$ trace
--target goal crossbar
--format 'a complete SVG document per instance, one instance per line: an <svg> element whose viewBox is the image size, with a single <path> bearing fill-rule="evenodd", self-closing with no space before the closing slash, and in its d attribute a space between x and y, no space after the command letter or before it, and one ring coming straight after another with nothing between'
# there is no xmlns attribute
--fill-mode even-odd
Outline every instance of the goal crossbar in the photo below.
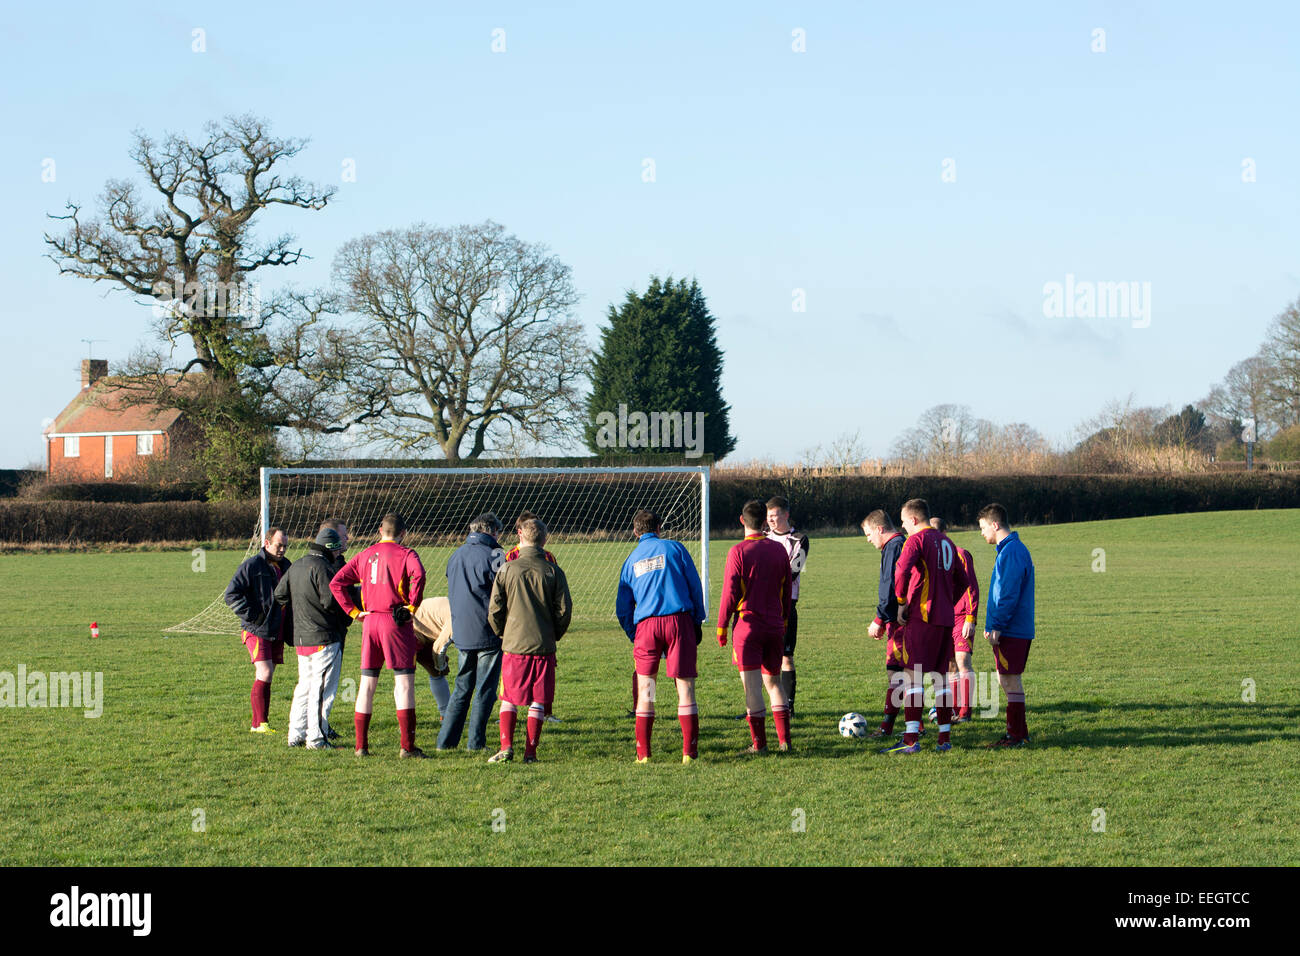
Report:
<svg viewBox="0 0 1300 956"><path fill-rule="evenodd" d="M626 466L530 467L293 467L260 469L260 516L246 555L257 552L268 528L283 527L292 540L291 558L302 551L320 520L327 516L345 520L358 543L375 530L385 509L404 513L415 547L427 554L426 568L435 567L466 534L470 516L492 510L503 520L503 541L513 534L512 519L520 508L536 511L551 530L548 543L569 573L576 603L582 598L584 617L599 611L601 619L611 619L622 541L630 549L635 543L629 519L638 507L650 507L664 518L664 535L683 541L696 554L706 607L709 593L709 466ZM220 597L198 615L167 630L174 633L228 633L238 625ZM431 584L441 576L432 571Z"/></svg>

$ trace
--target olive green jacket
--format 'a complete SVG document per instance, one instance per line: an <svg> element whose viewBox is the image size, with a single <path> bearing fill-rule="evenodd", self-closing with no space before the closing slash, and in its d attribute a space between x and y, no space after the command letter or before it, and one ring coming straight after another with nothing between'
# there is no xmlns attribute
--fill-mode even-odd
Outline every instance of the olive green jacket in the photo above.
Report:
<svg viewBox="0 0 1300 956"><path fill-rule="evenodd" d="M542 549L534 546L523 546L517 559L504 564L495 577L488 612L488 623L494 633L502 639L502 650L508 653L526 655L549 655L556 653L556 643L568 629L572 614L572 601L565 574L558 565L547 559Z"/></svg>

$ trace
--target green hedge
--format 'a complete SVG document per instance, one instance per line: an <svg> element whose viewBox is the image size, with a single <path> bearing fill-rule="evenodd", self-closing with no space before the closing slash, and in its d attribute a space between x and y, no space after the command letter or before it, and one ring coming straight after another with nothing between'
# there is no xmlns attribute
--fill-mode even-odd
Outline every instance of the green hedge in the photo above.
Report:
<svg viewBox="0 0 1300 956"><path fill-rule="evenodd" d="M23 497L31 500L141 503L148 502L199 501L205 498L204 489L198 484L172 484L164 486L129 482L99 482L47 483L26 490Z"/></svg>
<svg viewBox="0 0 1300 956"><path fill-rule="evenodd" d="M711 482L711 524L714 531L732 530L746 499L782 495L790 499L794 523L803 528L853 527L874 508L884 508L897 518L900 505L913 496L927 499L933 511L958 526L974 526L979 508L994 500L1007 507L1013 524L1069 522L1205 511L1300 507L1300 472L1256 472L1169 476L995 476L982 478L821 476L770 478L714 477ZM140 503L11 499L0 501L0 541L14 544L176 541L198 541L249 537L257 524L257 501L225 502L176 501ZM575 494L604 503L597 525L623 535L636 503L599 496L587 481L573 485ZM489 505L506 519L534 499L531 485L544 479L505 483ZM369 513L382 512L382 493L372 492L349 500ZM465 501L452 522L465 524L485 503ZM324 501L314 508L307 494L307 507L301 510L314 521L328 509ZM315 532L313 527L291 530L291 537Z"/></svg>
<svg viewBox="0 0 1300 956"><path fill-rule="evenodd" d="M791 501L792 520L802 528L853 527L873 509L884 508L897 520L901 504L912 497L926 498L933 512L954 525L973 526L983 505L996 501L1007 507L1011 524L1072 522L1191 512L1300 507L1300 472L1254 472L1159 476L1105 476L1071 475L1043 476L930 477L799 476L772 479L716 477L711 482L711 524L714 530L734 527L745 500L783 495Z"/></svg>
<svg viewBox="0 0 1300 956"><path fill-rule="evenodd" d="M104 542L203 541L221 538L248 538L255 528L258 510L257 502L164 502L130 503L7 500L0 502L0 541L15 544L67 544Z"/></svg>

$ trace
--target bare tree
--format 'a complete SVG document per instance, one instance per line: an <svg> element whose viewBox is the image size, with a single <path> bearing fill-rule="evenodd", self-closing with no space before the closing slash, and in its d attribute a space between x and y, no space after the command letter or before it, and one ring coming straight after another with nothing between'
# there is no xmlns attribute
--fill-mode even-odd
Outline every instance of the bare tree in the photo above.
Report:
<svg viewBox="0 0 1300 956"><path fill-rule="evenodd" d="M263 294L255 277L259 271L294 265L305 255L289 233L262 242L253 235L257 215L275 206L322 210L335 192L281 172L282 165L303 151L307 140L274 137L258 117L241 116L207 124L195 140L172 132L159 141L137 130L130 156L142 174L147 188L125 179L109 180L100 199L98 216L86 219L79 204L67 202L65 215L49 217L67 223L64 233L44 237L61 274L110 284L153 304L155 345L138 349L125 371L138 398L192 410L201 403L244 406L237 414L270 426L341 432L350 422L337 420L348 357L346 341L330 323L336 312L328 298L297 293ZM361 402L362 414L377 414L380 408ZM222 417L204 404L203 418Z"/></svg>
<svg viewBox="0 0 1300 956"><path fill-rule="evenodd" d="M968 405L940 404L932 407L921 413L915 425L904 432L895 440L891 453L893 457L910 461L914 467L924 467L936 473L946 473L956 469L959 462L974 449L979 439L980 429L989 424L975 418Z"/></svg>
<svg viewBox="0 0 1300 956"><path fill-rule="evenodd" d="M861 431L858 429L853 432L843 432L832 441L829 446L817 445L803 450L800 454L800 459L805 469L822 469L842 474L856 472L865 465L868 455L868 451L861 438Z"/></svg>
<svg viewBox="0 0 1300 956"><path fill-rule="evenodd" d="M1082 441L1101 433L1113 436L1116 443L1145 444L1151 440L1155 426L1168 415L1168 409L1151 406L1147 407L1135 406L1133 396L1129 395L1123 400L1115 399L1108 401L1098 414L1082 422L1075 430Z"/></svg>
<svg viewBox="0 0 1300 956"><path fill-rule="evenodd" d="M1236 439L1235 429L1245 420L1254 418L1259 439L1264 441L1277 430L1270 395L1270 387L1276 379L1276 369L1266 349L1262 349L1257 354L1239 362L1230 368L1222 383L1214 387L1199 404L1212 424L1222 437Z"/></svg>
<svg viewBox="0 0 1300 956"><path fill-rule="evenodd" d="M844 432L831 442L825 457L827 466L842 472L846 472L858 469L867 457L867 450L861 439L861 433L859 428L852 433Z"/></svg>
<svg viewBox="0 0 1300 956"><path fill-rule="evenodd" d="M358 320L353 330L354 345L367 356L369 384L386 388L386 415L366 422L367 436L399 450L418 448L433 439L450 462L481 457L508 430L538 442L575 435L582 412L579 389L588 367L589 351L581 324L569 315L578 298L568 268L541 245L525 243L491 221L444 230L423 225L364 236L346 243L335 258L334 274Z"/></svg>
<svg viewBox="0 0 1300 956"><path fill-rule="evenodd" d="M1026 423L1013 423L999 426L981 419L976 447L964 459L970 471L983 474L1032 474L1055 470L1059 462L1044 436Z"/></svg>
<svg viewBox="0 0 1300 956"><path fill-rule="evenodd" d="M1086 473L1125 473L1166 470L1167 461L1152 453L1156 446L1156 428L1169 414L1168 408L1134 406L1132 394L1125 399L1109 401L1098 414L1082 422L1075 431L1079 441L1068 457L1073 468Z"/></svg>
<svg viewBox="0 0 1300 956"><path fill-rule="evenodd" d="M1267 390L1269 402L1276 423L1281 429L1300 423L1300 298L1272 320L1263 351L1272 367L1272 377Z"/></svg>

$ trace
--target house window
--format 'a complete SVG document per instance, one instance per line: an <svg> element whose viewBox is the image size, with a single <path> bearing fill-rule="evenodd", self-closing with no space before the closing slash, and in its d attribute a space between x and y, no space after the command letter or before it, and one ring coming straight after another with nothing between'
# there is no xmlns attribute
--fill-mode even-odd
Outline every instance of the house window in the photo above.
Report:
<svg viewBox="0 0 1300 956"><path fill-rule="evenodd" d="M113 478L113 440L112 436L106 436L104 440L104 476L107 478Z"/></svg>
<svg viewBox="0 0 1300 956"><path fill-rule="evenodd" d="M64 458L70 458L79 457L79 436L68 436L64 438Z"/></svg>
<svg viewBox="0 0 1300 956"><path fill-rule="evenodd" d="M150 434L139 434L137 438L136 455L141 456L153 454L154 439L154 435Z"/></svg>

